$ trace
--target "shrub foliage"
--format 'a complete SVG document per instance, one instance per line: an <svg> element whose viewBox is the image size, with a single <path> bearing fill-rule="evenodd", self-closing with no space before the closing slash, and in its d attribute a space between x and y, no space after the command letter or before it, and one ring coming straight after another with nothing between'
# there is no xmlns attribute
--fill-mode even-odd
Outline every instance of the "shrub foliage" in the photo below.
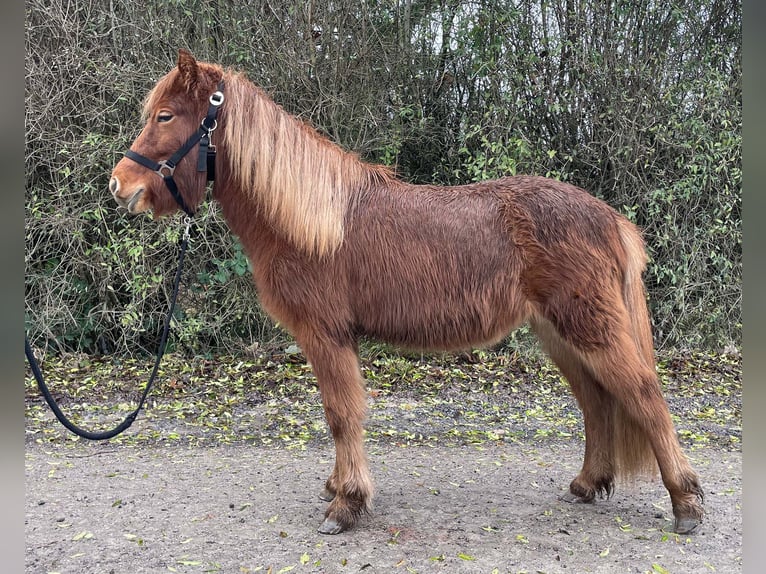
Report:
<svg viewBox="0 0 766 574"><path fill-rule="evenodd" d="M537 173L570 181L599 196L643 227L651 259L646 277L658 344L677 347L737 345L741 338L741 5L734 0L690 0L680 5L652 0L482 0L308 1L156 0L139 4L132 1L29 0L25 7L26 328L35 343L54 351L135 352L155 347L175 266L179 219L131 218L117 212L106 187L111 169L140 129L140 101L154 82L174 65L178 47L189 48L197 57L242 69L287 109L307 120L332 139L369 160L394 165L402 177L414 182L462 183L517 173ZM214 204L206 204L198 219L179 305L174 341L177 350L192 353L232 350L281 335L259 309L245 257Z"/></svg>

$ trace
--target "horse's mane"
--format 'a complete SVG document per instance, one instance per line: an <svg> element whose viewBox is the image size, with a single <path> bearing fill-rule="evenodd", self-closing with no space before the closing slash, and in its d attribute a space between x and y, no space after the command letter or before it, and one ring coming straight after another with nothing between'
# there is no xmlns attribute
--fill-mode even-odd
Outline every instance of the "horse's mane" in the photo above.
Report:
<svg viewBox="0 0 766 574"><path fill-rule="evenodd" d="M348 153L319 134L311 127L288 113L239 73L227 73L225 77L225 93L223 139L233 180L243 192L252 196L271 222L298 248L307 253L322 255L333 253L343 241L345 216L359 194L371 185L394 177L388 168L363 163L355 154Z"/></svg>

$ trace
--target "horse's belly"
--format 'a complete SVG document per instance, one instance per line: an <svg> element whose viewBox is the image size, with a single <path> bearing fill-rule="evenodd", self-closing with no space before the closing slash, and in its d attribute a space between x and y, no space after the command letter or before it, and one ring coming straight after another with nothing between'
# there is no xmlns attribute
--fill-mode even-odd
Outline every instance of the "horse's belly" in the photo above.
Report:
<svg viewBox="0 0 766 574"><path fill-rule="evenodd" d="M409 291L389 289L375 300L367 300L363 306L357 309L357 325L363 335L405 347L426 350L454 350L488 345L498 341L526 319L522 301L510 284L493 291L461 291L453 289L426 289Z"/></svg>

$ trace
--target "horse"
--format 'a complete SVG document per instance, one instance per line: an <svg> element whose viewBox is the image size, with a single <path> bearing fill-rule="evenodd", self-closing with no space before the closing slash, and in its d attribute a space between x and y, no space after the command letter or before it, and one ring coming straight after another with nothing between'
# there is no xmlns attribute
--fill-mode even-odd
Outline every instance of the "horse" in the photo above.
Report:
<svg viewBox="0 0 766 574"><path fill-rule="evenodd" d="M153 218L168 215L182 208L191 215L207 194L206 168L191 154L162 161L179 148L193 149L195 128L208 131L205 146L215 150L213 196L252 264L252 274L262 308L292 334L310 364L320 390L325 417L335 444L335 463L319 497L329 503L319 533L336 534L352 528L362 516L372 511L373 483L363 442L367 395L359 365L358 342L362 337L420 351L455 351L495 344L517 327L528 323L570 386L584 417L585 447L583 464L562 499L584 502L611 496L617 479L659 474L671 498L676 533L690 533L702 522L704 495L699 479L682 450L657 376L650 321L642 275L648 258L639 228L607 204L574 185L539 176L521 175L451 187L410 184L398 178L390 168L363 161L282 108L240 71L201 61L182 48L176 64L149 92L143 105L143 127L127 154L115 165L108 187L115 201L131 213L151 212Z"/></svg>

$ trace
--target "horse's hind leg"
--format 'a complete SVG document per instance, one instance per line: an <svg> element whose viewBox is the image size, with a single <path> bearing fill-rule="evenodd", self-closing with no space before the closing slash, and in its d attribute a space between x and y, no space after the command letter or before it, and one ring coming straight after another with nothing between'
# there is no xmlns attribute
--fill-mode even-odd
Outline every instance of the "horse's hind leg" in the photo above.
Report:
<svg viewBox="0 0 766 574"><path fill-rule="evenodd" d="M572 493L581 497L580 486L584 487L585 493L599 481L608 478L608 458L599 457L594 451L603 448L613 453L612 471L627 475L636 474L647 467L644 445L648 442L672 502L676 533L690 532L701 522L703 514L701 503L703 495L698 479L682 451L652 362L647 364L630 333L630 318L619 300L611 306L612 313L609 317L581 312L580 317L601 318L589 327L604 334L599 344L581 341L575 333L548 335L548 339L554 341L551 350L568 378L583 407L586 425L586 458L582 472L573 482ZM539 327L548 321L537 321L538 328L545 338L547 329ZM603 429L608 429L607 436L613 437L611 451ZM598 408L605 405L608 413L599 414ZM588 389L594 385L604 392ZM581 324L580 328L587 329L589 325ZM611 400L603 398L606 393Z"/></svg>
<svg viewBox="0 0 766 574"><path fill-rule="evenodd" d="M552 325L546 321L534 318L530 322L533 329L540 339L544 348L569 383L583 413L585 432L585 453L582 469L570 484L570 496L565 500L572 501L592 502L597 495L609 497L613 491L615 474L614 446L611 427L614 405L613 399L593 378L585 366L579 353L559 337Z"/></svg>
<svg viewBox="0 0 766 574"><path fill-rule="evenodd" d="M324 534L337 534L353 526L361 514L371 509L373 488L363 444L363 422L366 411L366 396L355 350L353 345L341 345L324 338L314 336L298 339L311 365L320 387L326 418L335 442L336 452L335 466L320 497L330 502L324 521L318 531Z"/></svg>
<svg viewBox="0 0 766 574"><path fill-rule="evenodd" d="M621 412L640 428L651 445L665 486L670 494L675 519L675 532L686 533L697 527L704 514L702 506L703 492L697 476L682 451L676 435L675 429L654 368L647 365L642 361L633 339L624 329L618 329L608 347L587 352L585 358L589 368L599 382L618 404Z"/></svg>

